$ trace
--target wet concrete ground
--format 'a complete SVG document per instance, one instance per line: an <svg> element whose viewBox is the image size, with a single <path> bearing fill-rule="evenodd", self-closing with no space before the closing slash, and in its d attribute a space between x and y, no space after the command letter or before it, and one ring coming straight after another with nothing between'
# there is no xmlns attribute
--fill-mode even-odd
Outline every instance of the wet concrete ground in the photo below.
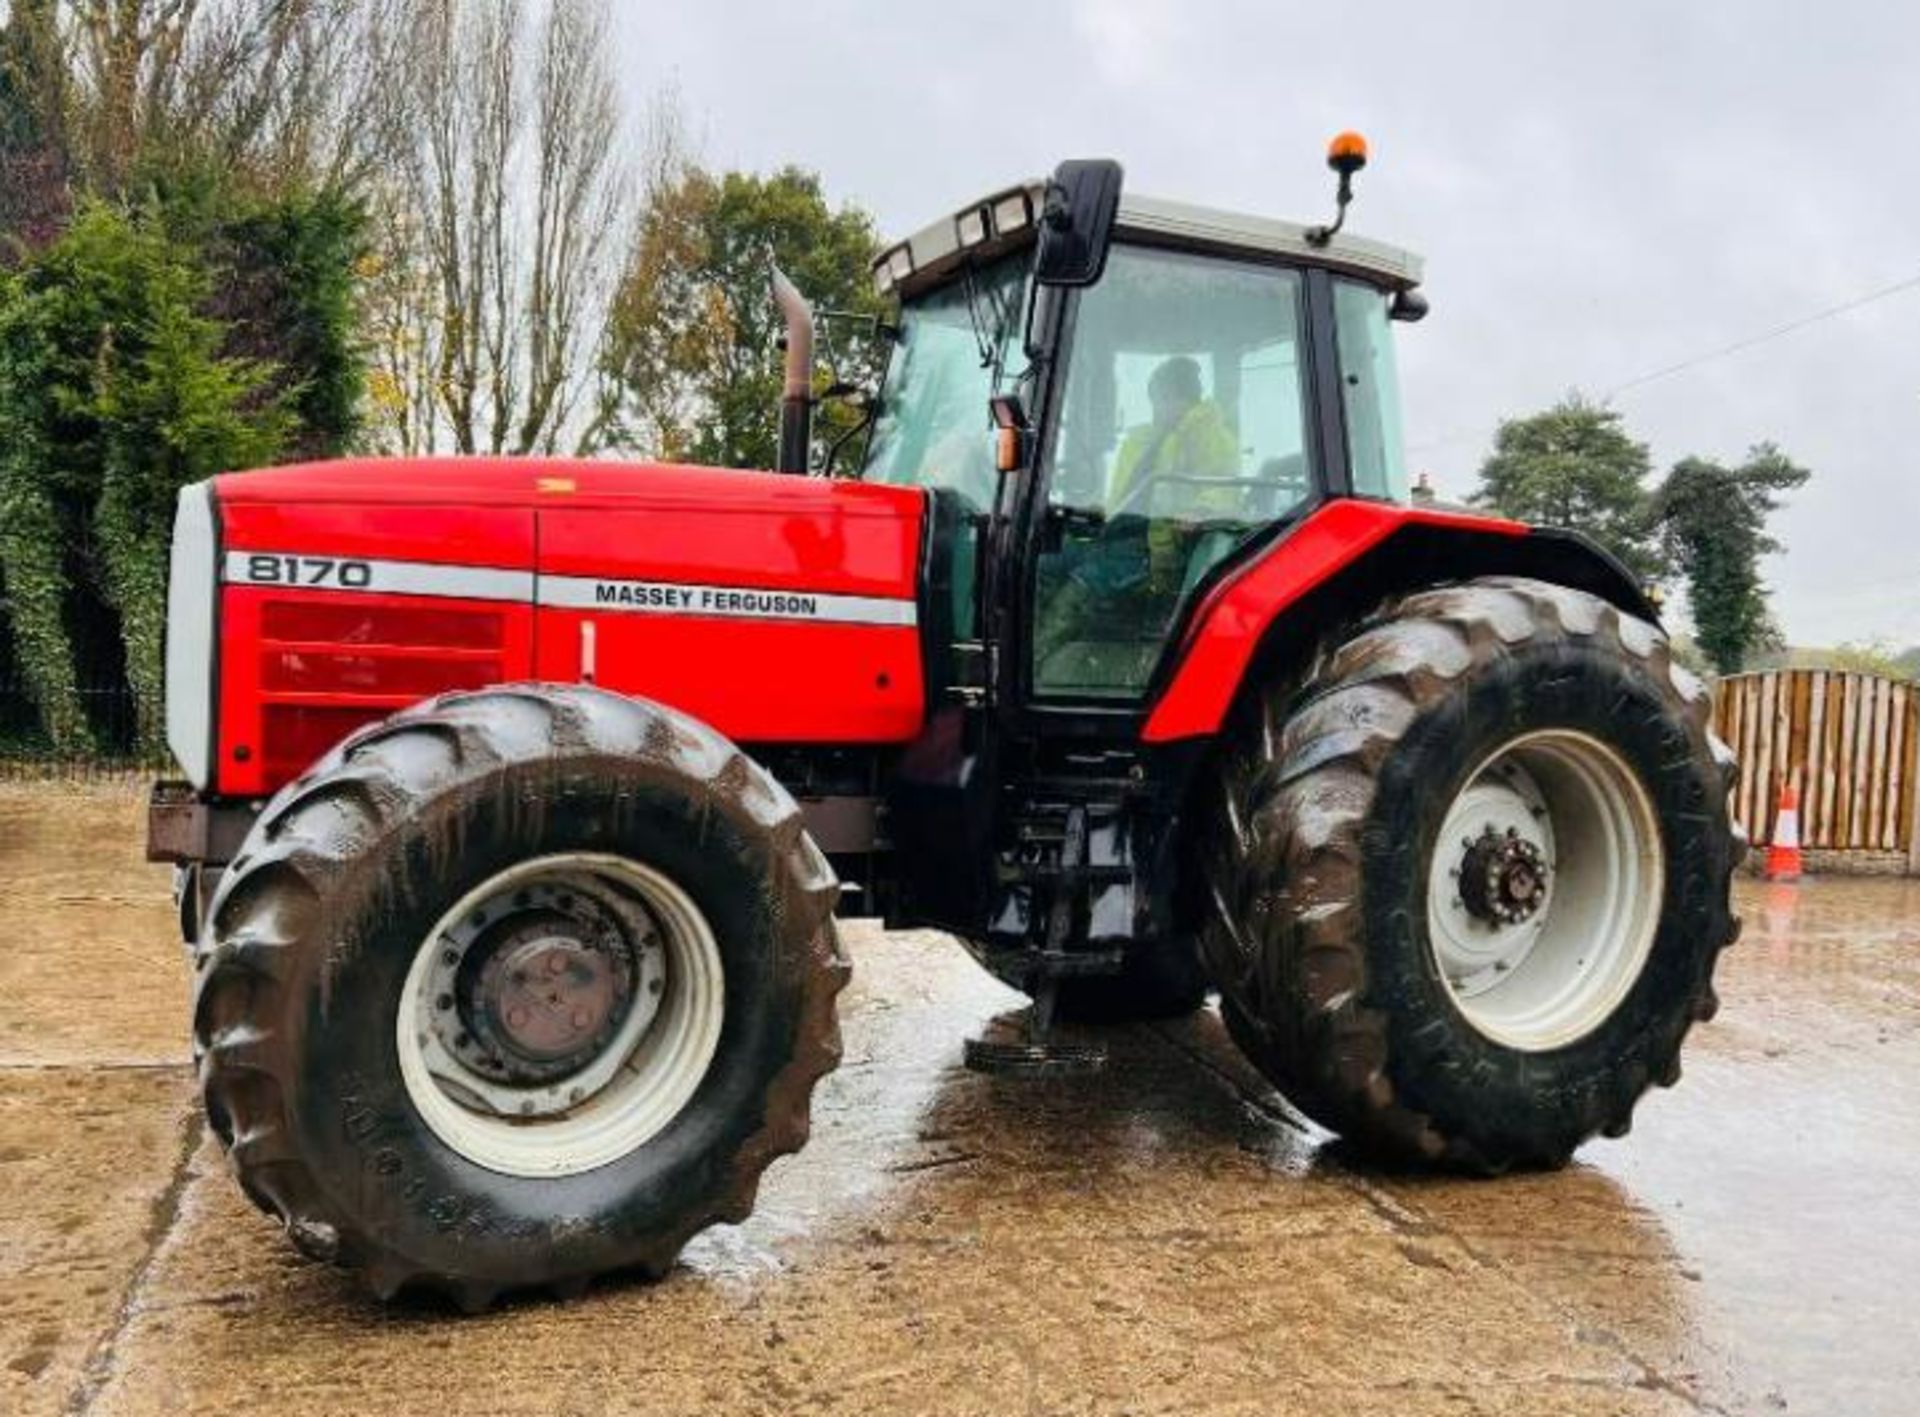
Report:
<svg viewBox="0 0 1920 1417"><path fill-rule="evenodd" d="M700 1238L665 1283L604 1285L577 1302L523 1301L478 1319L374 1304L335 1272L301 1260L239 1195L199 1120L185 1056L186 970L173 939L164 872L140 862L140 789L0 786L0 1413L661 1411L810 1412L1909 1413L1920 1409L1920 882L1822 881L1743 889L1747 937L1723 964L1721 1018L1694 1034L1683 1084L1644 1105L1631 1138L1593 1144L1566 1173L1485 1183L1395 1178L1355 1170L1242 1066L1213 1017L1110 1034L1114 1062L1099 1080L1039 1085L985 1080L957 1067L961 1038L1017 1003L940 937L851 930L857 980L843 1000L848 1058L817 1095L812 1145L771 1170L753 1220Z"/></svg>

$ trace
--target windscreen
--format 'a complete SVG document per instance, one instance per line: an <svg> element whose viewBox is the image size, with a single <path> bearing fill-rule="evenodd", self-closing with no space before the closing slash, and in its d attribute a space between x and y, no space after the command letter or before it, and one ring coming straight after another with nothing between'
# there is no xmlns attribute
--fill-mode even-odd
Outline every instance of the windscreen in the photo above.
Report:
<svg viewBox="0 0 1920 1417"><path fill-rule="evenodd" d="M1010 360L1021 335L1025 280L1031 253L1024 251L1007 257L916 298L901 310L899 342L888 368L862 480L955 491L973 513L990 510L996 485L988 407L995 359Z"/></svg>

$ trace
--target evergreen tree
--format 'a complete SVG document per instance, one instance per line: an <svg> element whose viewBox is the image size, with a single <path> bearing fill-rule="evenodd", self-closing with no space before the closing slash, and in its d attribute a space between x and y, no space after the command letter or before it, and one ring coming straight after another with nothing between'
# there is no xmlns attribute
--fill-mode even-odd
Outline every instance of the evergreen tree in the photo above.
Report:
<svg viewBox="0 0 1920 1417"><path fill-rule="evenodd" d="M1752 447L1745 462L1731 469L1704 458L1689 457L1676 464L1652 499L1651 508L1666 552L1686 581L1697 644L1721 673L1739 672L1753 651L1779 639L1770 615L1759 563L1761 556L1783 549L1766 531L1767 518L1780 506L1780 494L1804 485L1810 475L1768 442Z"/></svg>
<svg viewBox="0 0 1920 1417"><path fill-rule="evenodd" d="M1646 482L1651 466L1646 446L1626 434L1621 413L1586 401L1575 393L1540 414L1504 421L1496 432L1494 450L1482 466L1473 502L1520 521L1583 532L1619 557L1638 577L1657 580L1663 571L1660 548L1649 519Z"/></svg>
<svg viewBox="0 0 1920 1417"><path fill-rule="evenodd" d="M98 205L81 210L69 230L0 286L0 563L18 660L30 686L46 738L58 752L95 747L80 705L68 610L75 595L99 596L117 619L137 716L137 750L155 756L162 748L161 697L167 554L176 491L189 481L274 460L293 423L283 399L267 387L271 367L222 353L226 327L204 313L212 280L197 251L171 236L158 214Z"/></svg>
<svg viewBox="0 0 1920 1417"><path fill-rule="evenodd" d="M55 5L49 0L15 0L5 24L0 26L0 264L8 264L53 239L64 226L71 210L63 127L66 74L62 63Z"/></svg>

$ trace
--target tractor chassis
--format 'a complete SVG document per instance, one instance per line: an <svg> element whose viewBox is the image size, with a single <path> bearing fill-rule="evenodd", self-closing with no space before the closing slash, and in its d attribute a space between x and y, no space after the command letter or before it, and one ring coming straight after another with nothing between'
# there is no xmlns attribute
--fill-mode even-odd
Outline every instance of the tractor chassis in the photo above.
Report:
<svg viewBox="0 0 1920 1417"><path fill-rule="evenodd" d="M1104 1047L1057 1042L1052 1032L1063 984L1119 975L1133 952L1158 949L1182 929L1175 892L1178 807L1197 755L1030 738L1017 745L883 759L862 752L768 745L750 750L795 797L809 834L833 864L847 890L841 913L880 916L890 928L934 928L958 934L991 973L1034 999L1016 1038L998 1032L967 1041L965 1063L976 1071L1026 1075L1085 1074L1104 1066ZM202 795L182 781L156 783L149 803L148 860L173 864L181 937L192 947L223 875L268 802ZM928 735L927 742L986 745L995 737L980 706L949 706L959 732ZM955 821L978 824L956 839Z"/></svg>

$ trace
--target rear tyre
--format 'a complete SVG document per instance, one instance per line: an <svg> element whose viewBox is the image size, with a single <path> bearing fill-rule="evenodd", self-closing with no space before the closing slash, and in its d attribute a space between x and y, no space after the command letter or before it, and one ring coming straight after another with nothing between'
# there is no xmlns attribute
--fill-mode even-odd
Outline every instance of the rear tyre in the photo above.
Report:
<svg viewBox="0 0 1920 1417"><path fill-rule="evenodd" d="M745 1219L766 1164L806 1141L812 1087L840 1056L834 1000L849 973L830 918L838 886L786 793L744 754L702 724L657 706L582 687L532 686L443 696L353 736L269 804L219 887L197 955L194 1037L208 1115L247 1194L281 1221L302 1251L360 1272L383 1298L409 1287L436 1290L475 1310L506 1289L542 1286L567 1294L607 1270L664 1273L688 1238L713 1222Z"/></svg>
<svg viewBox="0 0 1920 1417"><path fill-rule="evenodd" d="M1741 847L1726 810L1735 765L1708 727L1709 699L1701 683L1673 661L1662 632L1587 594L1528 580L1490 579L1408 595L1323 658L1298 691L1257 693L1245 707L1225 762L1208 862L1211 917L1202 941L1232 1034L1256 1064L1307 1114L1376 1156L1481 1172L1560 1165L1594 1133L1623 1134L1647 1086L1675 1082L1685 1032L1717 1008L1710 978L1718 952L1738 935L1728 896Z"/></svg>

